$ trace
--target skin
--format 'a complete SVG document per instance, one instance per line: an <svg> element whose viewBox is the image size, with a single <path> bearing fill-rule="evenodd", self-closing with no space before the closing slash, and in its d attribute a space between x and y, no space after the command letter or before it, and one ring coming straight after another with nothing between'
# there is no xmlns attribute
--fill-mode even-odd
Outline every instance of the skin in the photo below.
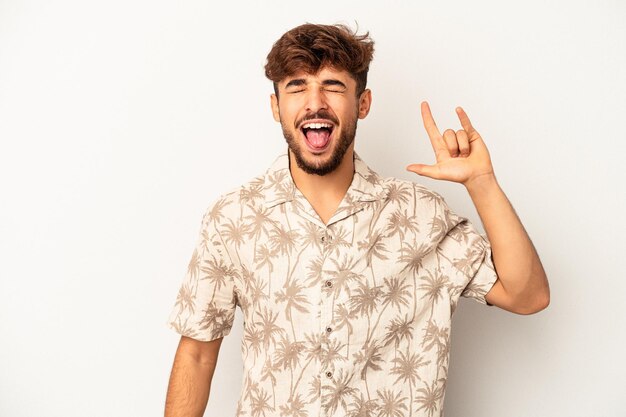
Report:
<svg viewBox="0 0 626 417"><path fill-rule="evenodd" d="M165 410L165 417L202 417L209 398L211 383L217 363L219 351L223 337L209 342L205 342L182 336L177 349L170 377L166 399Z"/></svg>
<svg viewBox="0 0 626 417"><path fill-rule="evenodd" d="M353 155L357 119L366 118L371 105L371 91L367 89L357 97L356 83L347 72L324 68L316 74L297 74L278 83L278 96L271 94L271 106L274 119L280 122L289 147L290 171L294 182L326 224L330 219L350 186L354 172ZM497 182L488 151L482 138L472 125L467 115L460 106L456 111L463 128L458 130L446 129L442 135L436 125L427 102L421 102L422 119L436 157L435 165L412 164L406 169L422 176L460 183L466 188L478 212L492 247L492 255L498 278L486 297L488 303L518 314L531 314L548 307L550 295L548 281L537 253L515 211ZM166 400L165 417L202 416L208 400L222 338L209 342L203 342L182 336L174 360ZM304 137L299 128L302 120L321 114L335 124L329 147L321 152L311 152L304 143Z"/></svg>
<svg viewBox="0 0 626 417"><path fill-rule="evenodd" d="M486 297L488 303L518 314L532 314L546 308L549 303L549 287L546 275L535 248L508 199L497 182L487 147L462 107L457 107L456 111L463 128L456 131L449 129L440 134L426 100L421 105L422 119L436 157L436 165L410 164L406 170L435 179L457 182L465 186L478 212L492 247L492 255L498 278ZM294 155L299 153L304 162L313 167L322 167L332 159L332 154L341 142L334 129L331 139L332 143L328 150L318 153L310 152L304 143L305 137L299 130L300 123L310 115L322 111L327 112L339 121L339 128L348 124L356 126L355 111L359 119L367 117L371 104L371 91L366 90L356 99L356 83L347 72L324 68L316 74L299 73L278 83L279 100L275 93L270 97L274 119L280 123L290 148L290 169L294 182L326 224L331 218L350 185L354 171L353 158L353 141L335 170L321 176L310 173L298 164ZM339 90L331 80L339 81L345 86Z"/></svg>
<svg viewBox="0 0 626 417"><path fill-rule="evenodd" d="M481 136L473 126L464 110L460 106L455 109L463 129L458 130L446 129L442 136L433 118L428 103L424 101L421 105L422 119L436 157L436 165L412 164L405 169L434 179L458 182L465 186L478 212L492 247L492 255L498 278L491 290L486 295L486 301L508 311L520 314L531 314L548 307L550 297L549 284L543 267L533 244L509 201L497 181L487 148Z"/></svg>
<svg viewBox="0 0 626 417"><path fill-rule="evenodd" d="M325 224L329 221L350 186L354 170L353 158L354 148L354 136L357 120L365 118L368 114L371 106L371 91L367 88L357 98L356 89L356 82L347 71L339 71L324 67L316 74L299 73L278 82L278 95L271 94L271 106L274 119L280 123L289 147L290 169L294 183L307 199ZM331 135L330 146L322 152L311 152L306 145L304 135L300 129L302 122L311 118L315 120L332 122L335 126ZM322 175L312 174L308 171L318 169L323 172L336 156L337 149L347 142L350 142L335 169ZM328 118L315 118L315 114L327 114ZM302 167L298 160L305 163L308 167Z"/></svg>

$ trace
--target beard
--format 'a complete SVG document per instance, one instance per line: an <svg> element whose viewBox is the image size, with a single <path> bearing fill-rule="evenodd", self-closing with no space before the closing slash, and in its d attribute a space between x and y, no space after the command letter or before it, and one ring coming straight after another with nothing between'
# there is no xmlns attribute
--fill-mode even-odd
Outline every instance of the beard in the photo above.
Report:
<svg viewBox="0 0 626 417"><path fill-rule="evenodd" d="M281 126L283 134L290 150L294 157L299 168L308 174L323 176L332 172L340 165L347 151L354 140L356 132L357 122L358 120L356 116L346 121L345 127L343 126L334 140L335 140L330 158L326 162L310 163L304 158L302 148L295 137L293 132L286 128L281 119ZM324 111L321 111L313 115L307 116L302 120L309 120L317 118L323 118L335 121L337 120ZM295 132L300 133L299 128ZM333 129L332 133L336 133Z"/></svg>

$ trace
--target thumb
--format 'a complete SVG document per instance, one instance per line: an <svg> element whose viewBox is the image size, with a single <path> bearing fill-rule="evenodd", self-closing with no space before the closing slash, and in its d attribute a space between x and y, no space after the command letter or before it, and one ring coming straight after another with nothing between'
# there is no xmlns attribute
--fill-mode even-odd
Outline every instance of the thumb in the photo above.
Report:
<svg viewBox="0 0 626 417"><path fill-rule="evenodd" d="M406 167L407 170L415 173L419 175L429 177L435 179L439 179L439 167L434 165L416 164L411 164Z"/></svg>

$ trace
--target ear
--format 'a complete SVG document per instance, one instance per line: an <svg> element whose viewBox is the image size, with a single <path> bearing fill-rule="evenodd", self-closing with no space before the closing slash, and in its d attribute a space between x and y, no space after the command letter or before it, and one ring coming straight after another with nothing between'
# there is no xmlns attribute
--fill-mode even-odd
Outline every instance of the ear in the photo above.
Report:
<svg viewBox="0 0 626 417"><path fill-rule="evenodd" d="M276 122L280 122L280 115L278 103L278 98L275 94L271 94L270 98L271 100L271 106L273 117Z"/></svg>
<svg viewBox="0 0 626 417"><path fill-rule="evenodd" d="M359 98L358 117L360 119L364 119L368 115L370 108L372 100L371 89L365 89L361 94Z"/></svg>

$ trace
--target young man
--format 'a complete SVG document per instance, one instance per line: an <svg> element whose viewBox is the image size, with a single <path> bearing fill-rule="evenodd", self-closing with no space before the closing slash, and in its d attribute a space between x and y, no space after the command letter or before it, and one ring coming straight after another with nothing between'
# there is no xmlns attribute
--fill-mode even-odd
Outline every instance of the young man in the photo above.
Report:
<svg viewBox="0 0 626 417"><path fill-rule="evenodd" d="M221 341L230 331L237 305L244 315L242 348L244 375L236 416L440 416L448 370L451 316L461 295L523 315L539 311L549 304L549 287L541 262L519 219L496 181L487 148L462 108L456 108L463 130L439 132L426 101L421 106L422 118L436 156L436 165L412 164L406 169L427 177L458 182L466 187L484 225L488 237L480 236L468 220L453 213L439 195L416 183L379 176L353 151L357 120L367 117L373 97L365 85L374 45L367 35L358 36L345 27L306 24L286 32L274 45L268 56L266 74L274 84L271 106L275 120L280 122L288 148L263 175L220 197L205 213L198 242L169 321L171 326L182 335L173 366L166 402L166 416L202 416L206 405Z"/></svg>

